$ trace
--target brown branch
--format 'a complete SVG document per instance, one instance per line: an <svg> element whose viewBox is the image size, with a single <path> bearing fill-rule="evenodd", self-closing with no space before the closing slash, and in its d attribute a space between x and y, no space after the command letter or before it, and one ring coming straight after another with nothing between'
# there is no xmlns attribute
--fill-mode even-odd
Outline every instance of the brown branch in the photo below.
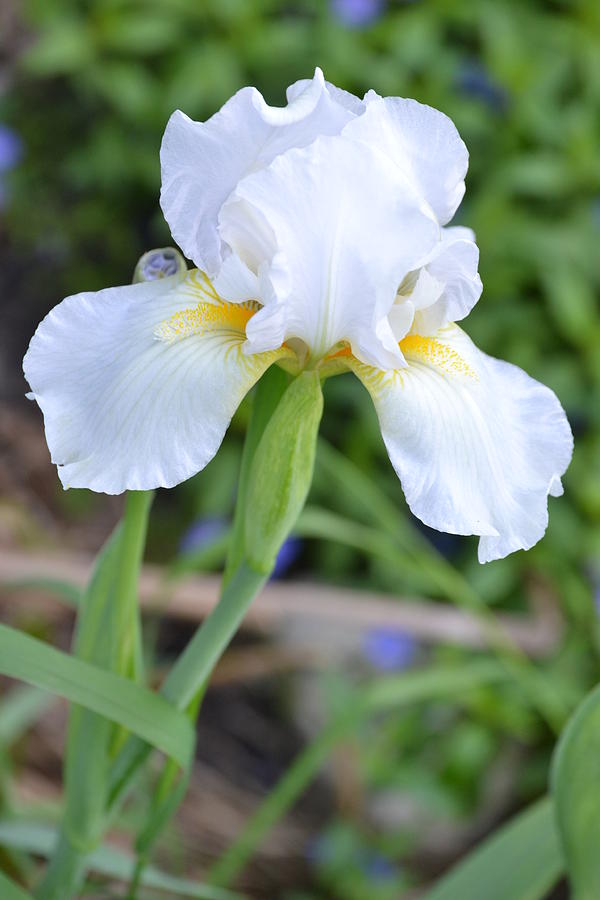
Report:
<svg viewBox="0 0 600 900"><path fill-rule="evenodd" d="M244 626L258 631L288 633L308 628L343 630L348 633L379 627L402 630L425 642L455 644L478 648L486 645L482 624L474 615L446 604L425 599L415 599L306 582L270 582L248 611ZM189 575L170 585L166 582L164 569L153 565L144 565L140 582L141 603L145 611L192 622L199 622L210 612L218 598L220 579L213 575ZM9 582L41 577L66 580L79 587L85 586L92 570L93 558L87 555L74 553L47 554L5 550L0 558L0 584L4 585L0 600L13 593ZM562 632L562 624L556 602L548 592L536 584L532 592L531 612L526 615L499 614L498 621L521 649L534 657L547 655L556 647Z"/></svg>

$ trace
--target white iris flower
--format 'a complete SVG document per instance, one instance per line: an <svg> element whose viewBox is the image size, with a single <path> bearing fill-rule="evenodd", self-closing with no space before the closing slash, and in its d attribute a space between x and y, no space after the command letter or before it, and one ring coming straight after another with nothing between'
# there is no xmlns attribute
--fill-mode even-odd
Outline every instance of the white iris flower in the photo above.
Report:
<svg viewBox="0 0 600 900"><path fill-rule="evenodd" d="M64 487L85 487L108 493L173 486L200 471L215 455L239 402L272 363L280 363L292 371L316 367L325 375L351 369L373 397L386 447L413 513L429 526L450 533L480 535L479 560L488 561L537 543L547 527L547 494L557 495L572 452L572 437L565 414L553 392L514 366L481 353L455 322L464 318L479 298L478 251L470 229L448 226L462 198L469 155L452 122L440 112L411 100L367 94L363 101L326 83L318 69L313 79L290 86L286 108L271 108L254 88L243 88L210 120L199 124L178 111L169 120L162 146L162 208L175 240L198 268L160 280L71 296L51 311L38 328L24 362L25 374L44 415L48 443Z"/></svg>

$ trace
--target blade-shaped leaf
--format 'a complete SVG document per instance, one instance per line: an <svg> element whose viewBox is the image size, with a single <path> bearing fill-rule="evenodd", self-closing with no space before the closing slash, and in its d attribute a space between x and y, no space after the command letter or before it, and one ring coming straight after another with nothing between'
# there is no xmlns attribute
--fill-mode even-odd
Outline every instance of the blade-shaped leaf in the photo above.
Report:
<svg viewBox="0 0 600 900"><path fill-rule="evenodd" d="M58 833L56 828L46 824L15 820L1 820L0 825L0 845L42 856L49 856L54 849ZM148 866L139 880L143 885L160 890L168 891L170 895L195 900L242 900L241 895L228 890L169 875L154 867ZM114 847L105 844L91 854L88 861L91 870L103 875L125 882L130 881L136 860ZM3 885L0 872L0 897L4 900L13 900L12 895L3 893ZM14 900L31 900L30 895L23 892L14 895Z"/></svg>
<svg viewBox="0 0 600 900"><path fill-rule="evenodd" d="M600 854L598 850L598 837L600 833L600 687L596 687L583 701L563 731L554 756L552 774L552 787L558 824L570 879L574 900L596 900L600 895Z"/></svg>
<svg viewBox="0 0 600 900"><path fill-rule="evenodd" d="M150 744L176 759L182 767L186 767L193 751L194 731L185 714L177 710L162 697L128 680L71 656L21 632L0 624L0 674L21 680L81 705L123 726Z"/></svg>
<svg viewBox="0 0 600 900"><path fill-rule="evenodd" d="M0 895L3 900L32 900L32 896L19 886L12 881L0 871Z"/></svg>
<svg viewBox="0 0 600 900"><path fill-rule="evenodd" d="M425 896L424 900L492 900L543 900L563 872L564 864L554 819L554 813L551 799L545 798L515 817L508 823L496 831L460 862Z"/></svg>

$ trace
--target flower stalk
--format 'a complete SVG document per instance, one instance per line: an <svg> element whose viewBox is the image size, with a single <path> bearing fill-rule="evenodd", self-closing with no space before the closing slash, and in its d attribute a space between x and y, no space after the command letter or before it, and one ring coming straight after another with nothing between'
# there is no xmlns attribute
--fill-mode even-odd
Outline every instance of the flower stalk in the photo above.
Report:
<svg viewBox="0 0 600 900"><path fill-rule="evenodd" d="M79 657L130 678L139 678L141 671L141 632L138 599L138 581L153 493L129 492L126 501L123 519L99 555L91 582L79 608L74 652ZM70 713L64 774L65 792L65 807L58 846L44 878L36 891L38 900L65 900L76 892L85 872L87 855L99 844L106 825L106 811L111 761L117 748L125 740L125 732L105 719L80 707L73 707Z"/></svg>

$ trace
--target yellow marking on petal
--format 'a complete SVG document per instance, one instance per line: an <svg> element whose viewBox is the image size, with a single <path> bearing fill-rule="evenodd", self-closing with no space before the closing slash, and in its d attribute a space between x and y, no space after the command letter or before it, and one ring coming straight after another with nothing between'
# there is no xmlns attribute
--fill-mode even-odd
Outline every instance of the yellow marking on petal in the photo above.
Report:
<svg viewBox="0 0 600 900"><path fill-rule="evenodd" d="M324 358L325 362L336 359L340 358L349 357L353 355L350 347L343 347L337 351L328 355Z"/></svg>
<svg viewBox="0 0 600 900"><path fill-rule="evenodd" d="M446 344L434 338L417 335L409 335L399 342L400 349L407 358L419 358L448 375L461 375L472 378L477 379L477 374L456 351Z"/></svg>
<svg viewBox="0 0 600 900"><path fill-rule="evenodd" d="M245 334L247 323L257 310L257 305L251 301L240 303L235 303L220 301L216 303L202 302L191 308L184 308L159 324L154 330L154 338L169 343L183 339L193 335L224 329L237 331L241 334ZM207 286L212 287L209 282L206 278Z"/></svg>

